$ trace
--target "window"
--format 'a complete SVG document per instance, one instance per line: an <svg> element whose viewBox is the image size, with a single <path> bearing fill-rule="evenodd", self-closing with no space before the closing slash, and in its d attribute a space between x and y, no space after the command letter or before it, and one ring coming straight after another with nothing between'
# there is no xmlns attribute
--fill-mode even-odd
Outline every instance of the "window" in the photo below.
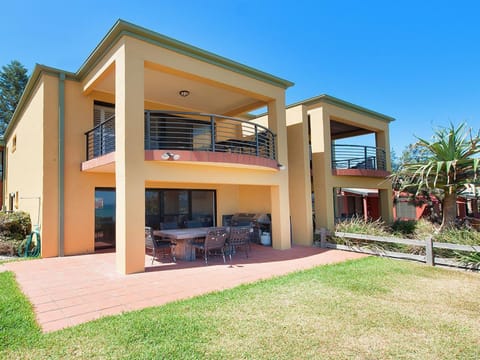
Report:
<svg viewBox="0 0 480 360"><path fill-rule="evenodd" d="M115 105L113 104L103 102L95 101L94 104L94 126L96 126L104 122L115 115Z"/></svg>
<svg viewBox="0 0 480 360"><path fill-rule="evenodd" d="M114 151L115 147L115 108L114 104L99 102L95 101L94 104L94 118L93 116L95 130L93 136L93 153L94 157L101 156Z"/></svg>
<svg viewBox="0 0 480 360"><path fill-rule="evenodd" d="M215 226L216 212L216 194L214 190L164 189L146 189L145 197L146 225L156 229L198 227L206 227Z"/></svg>

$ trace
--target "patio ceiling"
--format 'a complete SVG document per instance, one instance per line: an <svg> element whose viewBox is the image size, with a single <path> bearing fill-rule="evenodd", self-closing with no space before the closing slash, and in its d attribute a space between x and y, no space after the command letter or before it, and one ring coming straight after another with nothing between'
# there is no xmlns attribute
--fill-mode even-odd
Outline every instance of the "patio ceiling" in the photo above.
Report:
<svg viewBox="0 0 480 360"><path fill-rule="evenodd" d="M334 140L352 137L362 135L369 134L373 132L356 126L341 122L332 120L330 123L331 133L331 138Z"/></svg>
<svg viewBox="0 0 480 360"><path fill-rule="evenodd" d="M174 108L189 111L201 112L231 116L237 116L265 105L265 103L251 96L244 94L239 90L219 85L212 84L207 82L208 80L188 78L177 74L172 74L146 67L144 70L144 93L145 101L152 102L160 105L164 104L166 109ZM95 84L95 90L100 92L113 94L115 91L115 74L114 69L110 70ZM188 90L190 93L187 97L183 97L178 94L182 90Z"/></svg>

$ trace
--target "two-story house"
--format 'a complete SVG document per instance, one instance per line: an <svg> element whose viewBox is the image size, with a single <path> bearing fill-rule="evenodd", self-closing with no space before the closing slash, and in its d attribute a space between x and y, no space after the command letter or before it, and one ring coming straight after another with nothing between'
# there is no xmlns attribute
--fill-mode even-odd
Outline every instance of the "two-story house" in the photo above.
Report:
<svg viewBox="0 0 480 360"><path fill-rule="evenodd" d="M357 199L351 204L340 199L346 188L369 188L378 193L377 205L372 204L369 216L391 220L392 207L391 184L384 179L390 169L388 127L392 118L325 95L285 107L285 91L293 83L121 20L115 24L77 72L73 73L40 65L36 66L5 134L4 202L9 210L19 209L28 211L41 232L43 257L91 253L107 248L115 248L118 272L131 273L144 271L145 263L144 227L165 228L219 226L225 216L237 213L270 213L272 247L286 250L293 244L312 245L314 227L332 227L337 219L358 212ZM337 143L343 139L364 134L374 135L374 145ZM248 115L265 107L268 113L258 117Z"/></svg>
<svg viewBox="0 0 480 360"><path fill-rule="evenodd" d="M90 55L77 72L73 73L40 65L36 66L5 135L6 172L5 177L5 191L14 207L30 212L33 221L38 220L41 231L43 257L90 253L105 245L115 244L118 272L131 273L145 271L144 227L146 223L156 227L163 223L175 223L179 226L197 225L210 226L220 225L223 215L241 212L263 212L271 215L272 246L279 249L290 248L288 172L279 170L279 163L288 167L285 109L285 90L293 83L123 21L118 21ZM256 125L243 115L264 106L268 108L269 120L267 126Z"/></svg>

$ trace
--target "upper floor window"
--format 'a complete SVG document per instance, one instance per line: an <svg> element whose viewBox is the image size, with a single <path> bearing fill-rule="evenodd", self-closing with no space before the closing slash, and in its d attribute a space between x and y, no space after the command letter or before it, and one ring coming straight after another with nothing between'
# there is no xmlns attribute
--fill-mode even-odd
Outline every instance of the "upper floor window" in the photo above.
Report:
<svg viewBox="0 0 480 360"><path fill-rule="evenodd" d="M96 126L100 124L114 116L115 116L115 105L113 104L98 101L94 101L94 126Z"/></svg>

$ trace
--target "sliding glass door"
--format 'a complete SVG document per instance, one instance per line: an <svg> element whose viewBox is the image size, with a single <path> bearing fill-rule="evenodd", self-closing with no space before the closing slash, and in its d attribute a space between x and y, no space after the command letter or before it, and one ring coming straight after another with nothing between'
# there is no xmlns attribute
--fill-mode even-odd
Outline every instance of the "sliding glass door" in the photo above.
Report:
<svg viewBox="0 0 480 360"><path fill-rule="evenodd" d="M145 199L146 203L146 225L156 229L167 229L203 227L215 226L216 212L216 194L214 190L163 189L146 189Z"/></svg>
<svg viewBox="0 0 480 360"><path fill-rule="evenodd" d="M97 188L95 191L95 250L110 249L115 249L115 219L116 213L115 188Z"/></svg>

